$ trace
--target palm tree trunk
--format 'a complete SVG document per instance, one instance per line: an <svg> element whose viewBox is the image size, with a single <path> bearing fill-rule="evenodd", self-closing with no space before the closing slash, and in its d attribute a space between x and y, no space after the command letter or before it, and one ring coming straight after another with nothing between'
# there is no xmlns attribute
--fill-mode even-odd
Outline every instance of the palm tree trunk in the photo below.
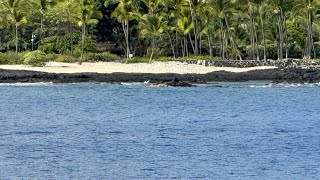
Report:
<svg viewBox="0 0 320 180"><path fill-rule="evenodd" d="M43 19L44 19L43 15L41 15L40 24L40 35L39 37L38 48L41 44L43 33Z"/></svg>
<svg viewBox="0 0 320 180"><path fill-rule="evenodd" d="M312 11L308 10L308 31L307 35L306 50L306 55L309 60L311 59L311 48L312 44L311 46L312 36L312 17L311 12Z"/></svg>
<svg viewBox="0 0 320 180"><path fill-rule="evenodd" d="M283 28L285 35L284 33L285 38L284 36L285 40L283 41L285 41L284 46L285 44L285 59L288 59L288 36L287 32L286 19L285 14L283 14L283 22L284 30Z"/></svg>
<svg viewBox="0 0 320 180"><path fill-rule="evenodd" d="M253 25L254 35L255 42L254 46L255 44L256 56L256 60L260 60L259 53L258 40L257 29L256 31L255 21L254 21Z"/></svg>
<svg viewBox="0 0 320 180"><path fill-rule="evenodd" d="M251 49L252 60L256 59L255 58L255 44L254 29L254 22L251 11L249 14L250 20L250 39L251 45L252 51Z"/></svg>
<svg viewBox="0 0 320 180"><path fill-rule="evenodd" d="M200 33L199 38L199 44L198 42L199 46L199 54L202 55L202 42L201 44L202 40L202 36Z"/></svg>
<svg viewBox="0 0 320 180"><path fill-rule="evenodd" d="M227 37L228 34L227 34L225 30L224 37L225 41L225 45L224 45L226 49L225 50L225 56L226 60L229 60L229 53L228 49L229 43Z"/></svg>
<svg viewBox="0 0 320 180"><path fill-rule="evenodd" d="M176 31L175 36L175 43L176 49L175 47L176 51L176 55L179 56L179 45L178 34Z"/></svg>
<svg viewBox="0 0 320 180"><path fill-rule="evenodd" d="M170 35L169 33L168 35L169 39L172 51L174 59L176 59L175 50L172 40L171 36Z"/></svg>
<svg viewBox="0 0 320 180"><path fill-rule="evenodd" d="M263 51L264 61L266 61L266 44L265 35L264 22L262 17L260 17L262 31L263 45Z"/></svg>
<svg viewBox="0 0 320 180"><path fill-rule="evenodd" d="M231 33L229 23L227 17L224 18L224 19L226 23L226 30L224 36L225 34L224 40L225 38L225 46L227 49L229 45L228 42L229 42ZM231 48L234 49L235 49L234 44L234 42L232 41L230 41L231 45ZM229 59L230 59L228 51L224 52L226 53L226 58ZM228 39L227 37L228 35Z"/></svg>
<svg viewBox="0 0 320 180"><path fill-rule="evenodd" d="M254 52L255 54L254 43L253 30L252 26L252 22L250 19L250 25L251 23L250 28L250 36L251 50L251 59L254 60L255 59L255 55Z"/></svg>
<svg viewBox="0 0 320 180"><path fill-rule="evenodd" d="M224 47L224 36L223 23L221 19L220 22L220 34L221 32L220 37L221 35L220 40L220 53L223 61L225 58L225 54L224 50L225 52Z"/></svg>
<svg viewBox="0 0 320 180"><path fill-rule="evenodd" d="M283 60L283 41L284 43L283 38L283 26L282 13L282 9L281 12L279 16L278 22L279 34L279 55L278 59L281 60Z"/></svg>
<svg viewBox="0 0 320 180"><path fill-rule="evenodd" d="M188 47L187 42L187 38L185 35L184 40L184 41L185 46L184 44L185 48L186 57L189 57Z"/></svg>
<svg viewBox="0 0 320 180"><path fill-rule="evenodd" d="M152 44L151 42L152 46L151 44L152 48L150 57L149 62L150 64L152 62L153 54L154 56L155 42L155 38L153 35L152 40Z"/></svg>
<svg viewBox="0 0 320 180"><path fill-rule="evenodd" d="M185 57L185 50L183 40L183 38L180 39L181 49L182 57Z"/></svg>
<svg viewBox="0 0 320 180"><path fill-rule="evenodd" d="M196 54L196 50L192 40L191 35L192 34L188 33L189 38L191 45L191 46L193 50L194 54Z"/></svg>
<svg viewBox="0 0 320 180"><path fill-rule="evenodd" d="M192 9L191 1L189 1L189 6L191 13L192 20L194 24L193 33L194 31L194 45L193 50L194 48L194 54L197 55L198 55L198 43L197 28L197 22L194 14L195 14L193 7ZM193 42L190 39L191 43Z"/></svg>
<svg viewBox="0 0 320 180"><path fill-rule="evenodd" d="M16 53L16 60L18 60L18 26L16 23L15 28L15 39Z"/></svg>
<svg viewBox="0 0 320 180"><path fill-rule="evenodd" d="M208 40L208 43L210 56L210 60L212 60L213 53L212 52L211 39L210 41L211 37L210 39L210 33L208 33L208 38L207 36Z"/></svg>
<svg viewBox="0 0 320 180"><path fill-rule="evenodd" d="M194 54L197 55L198 55L199 51L199 47L198 46L199 42L198 41L197 28L196 29L197 25L197 21L195 22L194 33L194 47L195 51Z"/></svg>
<svg viewBox="0 0 320 180"><path fill-rule="evenodd" d="M84 49L85 41L86 27L86 23L83 22L82 29L82 36L81 51L81 55L79 64L81 65L83 60Z"/></svg>
<svg viewBox="0 0 320 180"><path fill-rule="evenodd" d="M127 35L126 39L127 47L128 56L130 59L131 50L130 52L130 48L129 33L129 22L130 21L126 20L126 31Z"/></svg>
<svg viewBox="0 0 320 180"><path fill-rule="evenodd" d="M129 35L129 22L126 20L127 21L123 21L122 24L123 28L122 26L123 29L126 41L126 63L128 63L129 56L130 52Z"/></svg>
<svg viewBox="0 0 320 180"><path fill-rule="evenodd" d="M73 34L72 30L71 17L71 8L69 2L69 0L68 1L68 27L69 25L68 30L70 32L68 32L70 40L70 54L73 55Z"/></svg>

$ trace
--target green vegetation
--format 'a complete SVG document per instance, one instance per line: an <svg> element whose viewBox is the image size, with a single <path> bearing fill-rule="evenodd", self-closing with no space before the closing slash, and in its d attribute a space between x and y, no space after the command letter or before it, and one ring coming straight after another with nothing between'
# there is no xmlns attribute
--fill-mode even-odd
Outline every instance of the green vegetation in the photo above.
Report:
<svg viewBox="0 0 320 180"><path fill-rule="evenodd" d="M35 66L43 66L46 61L47 61L46 54L43 52L39 50L35 50L37 51L29 52L23 56L24 61L22 62L25 64Z"/></svg>
<svg viewBox="0 0 320 180"><path fill-rule="evenodd" d="M11 64L22 63L31 65L40 66L46 61L73 62L119 61L128 63L157 61L205 59L210 60L240 60L245 59L252 60L281 59L288 58L317 59L320 54L320 0L0 0L0 64Z"/></svg>

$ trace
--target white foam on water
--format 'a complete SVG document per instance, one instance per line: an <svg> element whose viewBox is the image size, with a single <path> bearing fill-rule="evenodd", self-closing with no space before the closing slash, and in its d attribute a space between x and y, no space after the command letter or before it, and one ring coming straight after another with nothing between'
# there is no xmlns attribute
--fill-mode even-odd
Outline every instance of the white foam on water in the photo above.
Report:
<svg viewBox="0 0 320 180"><path fill-rule="evenodd" d="M248 87L253 88L291 88L308 87L320 87L320 83L302 83L304 84L298 83L293 83L289 84L285 83L269 83L271 84L261 85L251 85Z"/></svg>
<svg viewBox="0 0 320 180"><path fill-rule="evenodd" d="M120 85L129 86L142 86L149 85L149 82L132 82L128 83L124 82L121 82Z"/></svg>
<svg viewBox="0 0 320 180"><path fill-rule="evenodd" d="M55 84L52 82L45 82L29 83L23 83L17 82L19 83L0 83L0 87L3 86L1 87L11 86L16 87L14 86L18 87L22 87L35 86L50 86Z"/></svg>

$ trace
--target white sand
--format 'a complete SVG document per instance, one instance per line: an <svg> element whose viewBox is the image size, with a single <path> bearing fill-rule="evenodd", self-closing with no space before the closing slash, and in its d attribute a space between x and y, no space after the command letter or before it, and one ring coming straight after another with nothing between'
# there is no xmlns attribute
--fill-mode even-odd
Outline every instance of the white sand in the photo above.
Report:
<svg viewBox="0 0 320 180"><path fill-rule="evenodd" d="M76 73L85 72L108 73L120 72L127 73L165 73L188 74L205 74L210 72L219 71L240 72L244 72L252 70L263 69L272 69L277 67L268 66L264 66L245 68L219 67L206 67L201 65L189 64L177 62L157 62L149 64L146 63L128 64L110 62L88 63L82 63L82 65L75 63L63 63L49 62L43 67L34 67L23 65L0 65L0 69L21 70L26 70L46 72L55 73Z"/></svg>

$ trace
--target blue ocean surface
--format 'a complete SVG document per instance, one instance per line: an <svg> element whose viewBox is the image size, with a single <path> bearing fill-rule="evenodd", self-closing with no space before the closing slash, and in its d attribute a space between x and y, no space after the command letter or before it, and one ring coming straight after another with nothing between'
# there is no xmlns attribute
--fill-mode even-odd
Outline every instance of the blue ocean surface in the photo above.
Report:
<svg viewBox="0 0 320 180"><path fill-rule="evenodd" d="M73 84L55 84L47 83L25 84L0 84L0 180L23 179L185 179L320 179L320 84L266 84L262 82L248 82L246 83L214 83L188 88L156 88L144 83L101 84L95 83Z"/></svg>

